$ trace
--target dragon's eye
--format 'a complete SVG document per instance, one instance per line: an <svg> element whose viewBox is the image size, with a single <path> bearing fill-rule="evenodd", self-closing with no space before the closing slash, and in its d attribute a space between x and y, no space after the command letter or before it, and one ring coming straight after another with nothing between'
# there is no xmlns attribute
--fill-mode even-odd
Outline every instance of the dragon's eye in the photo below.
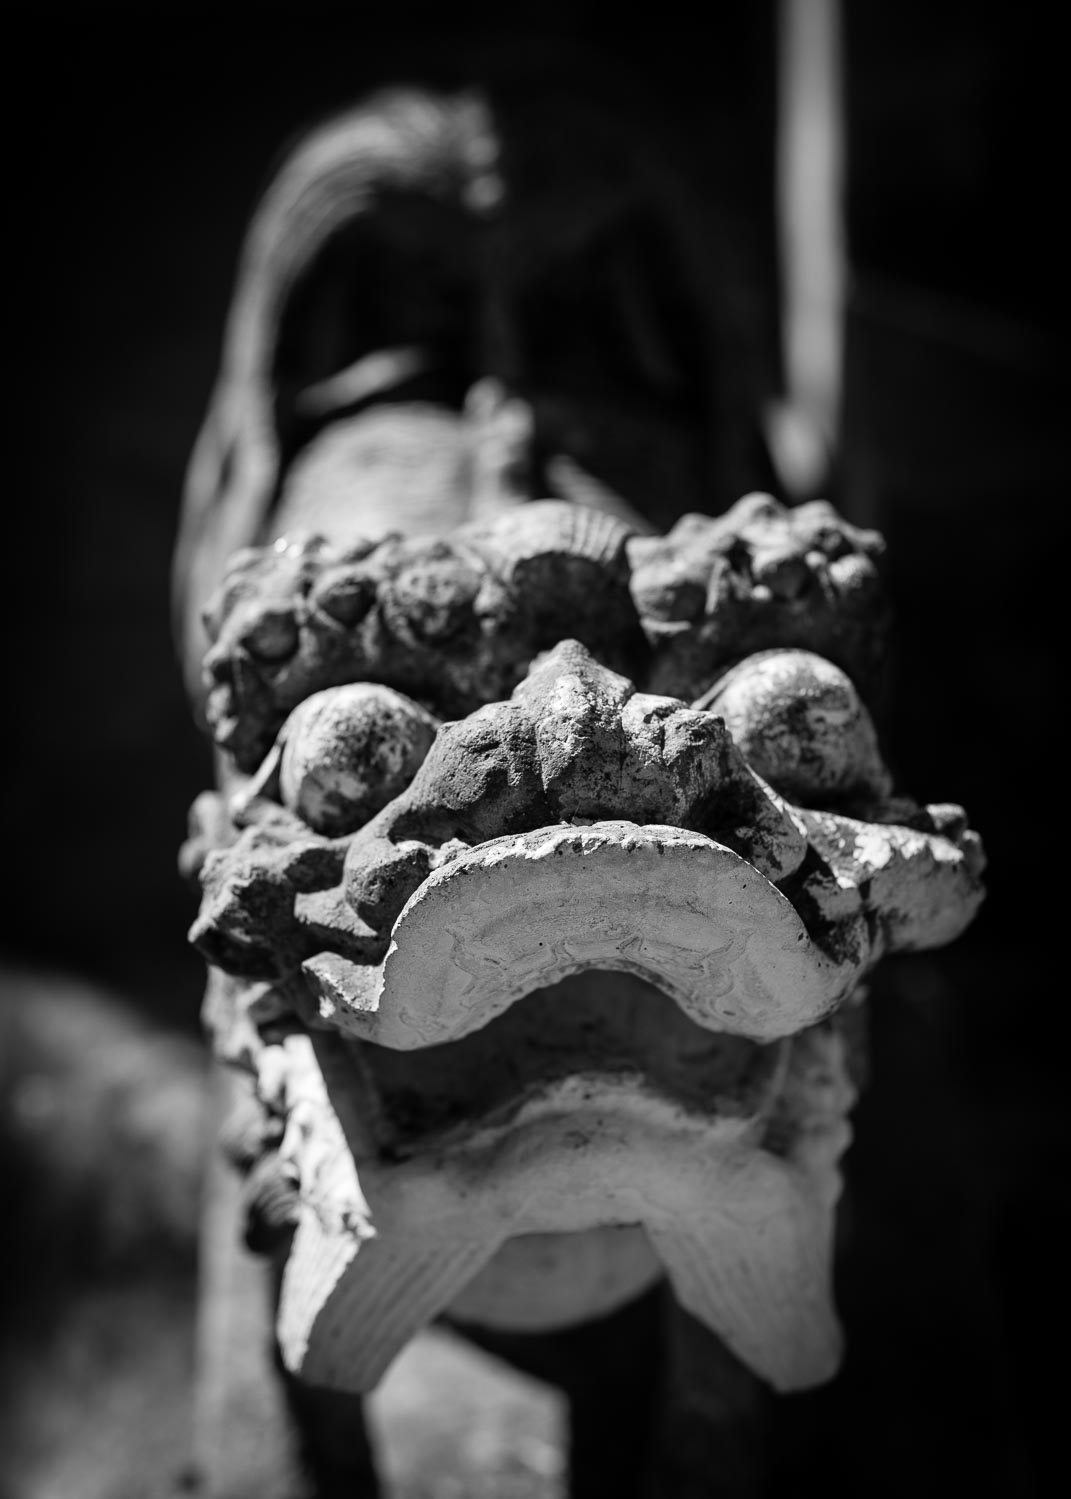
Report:
<svg viewBox="0 0 1071 1499"><path fill-rule="evenodd" d="M251 656L259 660L267 662L281 662L294 654L298 645L298 629L292 610L283 608L266 608L259 613L242 634L242 643Z"/></svg>

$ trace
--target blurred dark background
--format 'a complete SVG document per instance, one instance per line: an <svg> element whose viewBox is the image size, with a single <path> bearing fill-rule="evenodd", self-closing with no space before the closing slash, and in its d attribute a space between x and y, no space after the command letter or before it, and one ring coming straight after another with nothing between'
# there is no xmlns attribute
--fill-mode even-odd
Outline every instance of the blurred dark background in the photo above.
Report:
<svg viewBox="0 0 1071 1499"><path fill-rule="evenodd" d="M906 788L922 799L962 801L988 845L990 896L974 929L949 951L889 964L875 989L871 1085L858 1110L841 1300L851 1352L835 1387L785 1403L782 1441L785 1493L1040 1495L1047 1454L1057 1451L1066 1249L1067 1130L1059 860L1062 789L1055 775L1063 597L1068 563L1064 308L1066 254L1058 220L1064 63L1047 7L879 0L844 7L851 285L846 334L846 402L837 500L886 534L898 625L889 750ZM8 964L6 1085L17 1092L0 1149L16 1188L7 1239L18 1268L8 1300L33 1309L43 1263L52 1310L79 1277L103 1274L104 1251L40 1253L49 1237L77 1238L90 1206L38 1209L37 1120L18 1078L75 1074L68 1052L91 1043L84 1024L38 1044L24 1016L50 1013L50 973L85 982L120 1029L119 1013L174 1042L195 1088L201 965L184 942L194 903L174 872L188 802L212 778L207 748L193 728L169 636L169 568L184 466L210 394L243 226L282 146L298 128L376 85L406 77L450 82L491 43L517 50L550 69L578 49L635 73L698 152L754 307L755 340L769 355L778 317L773 224L774 6L712 6L700 28L673 5L635 22L569 3L416 7L190 5L13 7L8 72L20 87L6 142L14 186L6 361L13 398L5 587L13 646L3 780L9 870L0 951ZM177 1250L177 1277L187 1276L192 1237ZM61 1423L40 1450L62 1450ZM159 1224L141 1247L169 1240Z"/></svg>

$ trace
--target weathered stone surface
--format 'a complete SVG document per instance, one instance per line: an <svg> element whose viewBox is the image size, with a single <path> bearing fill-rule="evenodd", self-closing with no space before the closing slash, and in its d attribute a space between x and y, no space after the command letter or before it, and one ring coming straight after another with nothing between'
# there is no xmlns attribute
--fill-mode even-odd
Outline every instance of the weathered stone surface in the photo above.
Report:
<svg viewBox="0 0 1071 1499"><path fill-rule="evenodd" d="M770 879L779 880L799 866L805 851L802 832L778 796L751 772L718 717L693 710L682 703L637 692L630 681L600 666L578 643L567 640L537 664L507 703L490 705L464 720L445 726L411 786L356 836L346 862L346 894L355 911L379 931L388 926L416 886L417 862L400 863L399 850L411 857L424 844L429 873L435 852L575 819L625 819L637 823L664 823L701 832L739 850ZM411 869L408 882L394 872Z"/></svg>
<svg viewBox="0 0 1071 1499"><path fill-rule="evenodd" d="M440 1139L433 1150L392 1162L381 1155L353 1103L352 1083L336 1041L292 1053L292 1066L326 1080L327 1092L309 1117L294 1159L307 1207L284 1281L279 1323L284 1358L312 1382L357 1390L370 1388L413 1332L450 1303L506 1242L536 1231L586 1235L606 1223L637 1223L685 1303L778 1388L799 1388L828 1377L837 1364L839 1337L830 1297L830 1239L840 1183L836 1163L849 1138L845 1115L853 1097L836 1032L819 1028L786 1045L772 1083L751 1117L690 1114L632 1081L580 1075L542 1091L505 1122L473 1120L468 1128ZM326 1194L333 1202L349 1196L361 1204L353 1228L342 1233L316 1208ZM762 1119L788 1099L793 1125L772 1153L763 1142ZM338 1339L339 1326L361 1327L360 1339ZM334 1168L351 1184L326 1188ZM361 1193L354 1197L352 1162L357 1164ZM368 1238L365 1203L378 1229ZM309 1086L290 1081L305 1096Z"/></svg>
<svg viewBox="0 0 1071 1499"><path fill-rule="evenodd" d="M315 831L336 836L355 830L401 792L416 773L434 738L439 722L406 697L378 684L356 683L315 693L296 708L280 732L278 778L280 801Z"/></svg>
<svg viewBox="0 0 1071 1499"><path fill-rule="evenodd" d="M857 805L879 807L887 804L893 789L892 777L882 758L872 718L847 674L822 657L804 650L767 650L750 655L723 676L696 704L721 718L751 767L783 795L800 805L848 810Z"/></svg>
<svg viewBox="0 0 1071 1499"><path fill-rule="evenodd" d="M740 733L753 739L782 779L804 778L826 805L854 791L891 820L872 823L788 804L750 768L717 714L641 693L574 642L564 642L537 663L509 699L442 726L411 783L354 834L328 841L258 796L244 806L250 827L203 863L203 907L191 934L209 960L238 975L275 982L302 1015L388 1045L413 1047L454 1036L483 1022L522 994L582 967L632 968L657 979L699 1023L768 1039L813 1023L842 999L884 951L943 942L966 926L981 897L979 841L952 812L930 816L910 802L882 802L888 783L868 720L843 674L803 653L765 653L731 673L726 688ZM797 760L787 773L775 761L779 737L795 722ZM804 967L786 970L781 948L794 952ZM753 928L770 933L766 958L759 937L744 937ZM435 929L452 934L440 951ZM657 937L667 920L677 935Z"/></svg>
<svg viewBox="0 0 1071 1499"><path fill-rule="evenodd" d="M839 1030L826 1017L861 994L861 980L883 953L948 942L969 922L981 899L982 848L958 807L921 807L893 790L869 716L846 672L805 649L758 651L724 673L698 706L643 692L572 639L534 658L510 697L441 725L398 692L368 683L354 700L398 710L401 790L359 827L324 837L321 801L284 788L287 747L312 739L307 762L348 755L374 773L374 739L340 713L318 736L294 713L259 771L231 799L229 824L213 804L201 816L221 845L199 858L204 899L193 938L222 969L209 1010L222 1054L254 1074L268 1141L248 1170L249 1242L275 1245L294 1231L279 1307L279 1341L288 1365L311 1383L366 1391L417 1329L450 1306L502 1326L555 1327L608 1311L664 1273L680 1302L776 1388L802 1388L831 1376L841 1347L830 1292L833 1219L852 1091ZM345 685L312 696L310 710L350 699ZM520 524L516 554L532 556Z"/></svg>
<svg viewBox="0 0 1071 1499"><path fill-rule="evenodd" d="M448 718L507 695L539 652L569 636L659 695L697 699L742 658L764 648L796 646L837 662L865 695L877 688L885 650L884 606L874 559L881 551L880 537L847 525L822 501L789 512L767 495L752 495L721 518L686 516L667 538L631 535L628 525L586 506L548 500L521 505L494 520L461 526L449 540L390 538L335 548L317 535L281 537L273 546L239 553L205 612L212 647L205 659L206 717L216 740L245 771L255 769L286 714L308 695L328 686L369 679L399 688ZM655 654L649 662L640 626Z"/></svg>
<svg viewBox="0 0 1071 1499"><path fill-rule="evenodd" d="M883 955L951 941L981 901L982 849L959 807L921 807L893 786L870 715L880 695L886 621L878 564L883 542L818 501L789 510L767 494L749 493L721 517L703 515L702 421L673 422L648 387L666 378L629 284L620 347L645 369L639 399L580 341L550 374L522 366L516 306L573 245L518 233L504 203L506 165L483 104L400 93L321 129L286 166L254 224L219 390L191 477L188 547L201 547L197 581L222 577L205 612L204 713L218 748L223 795L199 803L182 863L203 891L191 936L214 969L204 1014L220 1057L252 1078L252 1114L233 1130L253 1241L288 1250L277 1311L286 1366L310 1385L367 1391L417 1328L447 1309L503 1327L558 1328L610 1311L664 1274L680 1304L776 1389L804 1388L833 1374L840 1350L830 1286L834 1213L852 1095L846 1040L867 974ZM369 252L394 295L383 313L391 335L369 348L350 265ZM636 194L600 182L583 202L586 233L623 234ZM458 297L407 271L415 222L419 240ZM505 246L518 267L506 294ZM654 517L684 517L660 536Z"/></svg>
<svg viewBox="0 0 1071 1499"><path fill-rule="evenodd" d="M816 652L844 669L867 698L877 689L885 655L887 619L877 562L885 547L879 533L848 525L826 501L814 501L789 510L767 494L745 495L724 516L686 515L665 537L635 537L629 542L633 595L656 655L649 686L654 690L693 700L707 690L725 667L763 648L797 647Z"/></svg>
<svg viewBox="0 0 1071 1499"><path fill-rule="evenodd" d="M398 537L336 549L319 537L283 538L272 547L236 556L205 615L213 645L205 658L206 716L215 740L245 772L256 769L287 714L312 693L327 687L368 680L395 687L442 716L463 715L510 692L536 655L568 635L587 644L611 665L641 655L643 643L629 593L625 545L629 530L618 520L556 500L525 505L515 516L462 528L448 540L404 540Z"/></svg>
<svg viewBox="0 0 1071 1499"><path fill-rule="evenodd" d="M834 961L814 942L791 904L759 870L722 844L666 826L600 821L585 827L558 826L488 841L437 870L419 886L396 923L385 963L372 968L316 957L303 966L320 994L320 1013L349 1034L394 1048L409 1049L456 1039L481 1026L526 995L585 969L632 972L659 986L697 1025L766 1040L792 1033L826 1015L853 985L858 969L850 960Z"/></svg>
<svg viewBox="0 0 1071 1499"><path fill-rule="evenodd" d="M865 908L881 951L912 951L944 945L959 936L973 918L984 896L980 879L985 860L978 834L967 828L961 807L922 808L914 826L872 824L820 812L802 812L814 849L839 887L854 885L864 891Z"/></svg>

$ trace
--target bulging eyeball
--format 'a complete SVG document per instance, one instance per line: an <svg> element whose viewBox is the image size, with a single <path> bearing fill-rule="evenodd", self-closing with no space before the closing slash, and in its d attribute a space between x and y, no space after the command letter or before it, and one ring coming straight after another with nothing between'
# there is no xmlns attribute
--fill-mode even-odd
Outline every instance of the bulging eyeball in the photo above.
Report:
<svg viewBox="0 0 1071 1499"><path fill-rule="evenodd" d="M410 698L381 684L356 683L315 692L294 710L283 729L279 792L283 803L317 832L330 836L343 836L361 826L407 786L424 760L437 731L439 722Z"/></svg>
<svg viewBox="0 0 1071 1499"><path fill-rule="evenodd" d="M891 792L891 778L882 759L873 722L847 674L824 658L805 650L768 650L746 657L700 700L700 706L721 717L747 760L777 791L804 806L830 806L858 796L882 799Z"/></svg>

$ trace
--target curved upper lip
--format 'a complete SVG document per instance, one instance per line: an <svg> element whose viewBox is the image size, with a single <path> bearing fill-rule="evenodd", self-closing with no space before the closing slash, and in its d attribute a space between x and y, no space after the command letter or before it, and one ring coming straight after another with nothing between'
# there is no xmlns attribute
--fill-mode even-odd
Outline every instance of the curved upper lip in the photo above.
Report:
<svg viewBox="0 0 1071 1499"><path fill-rule="evenodd" d="M391 946L382 964L363 966L326 953L305 962L305 971L348 1034L404 1051L458 1039L483 1025L523 996L586 968L617 969L641 975L673 999L700 1026L769 1042L815 1022L835 1006L855 981L860 964L831 957L816 945L791 902L747 860L706 836L675 827L602 820L585 827L562 825L483 842L432 873L409 899L393 929Z"/></svg>

